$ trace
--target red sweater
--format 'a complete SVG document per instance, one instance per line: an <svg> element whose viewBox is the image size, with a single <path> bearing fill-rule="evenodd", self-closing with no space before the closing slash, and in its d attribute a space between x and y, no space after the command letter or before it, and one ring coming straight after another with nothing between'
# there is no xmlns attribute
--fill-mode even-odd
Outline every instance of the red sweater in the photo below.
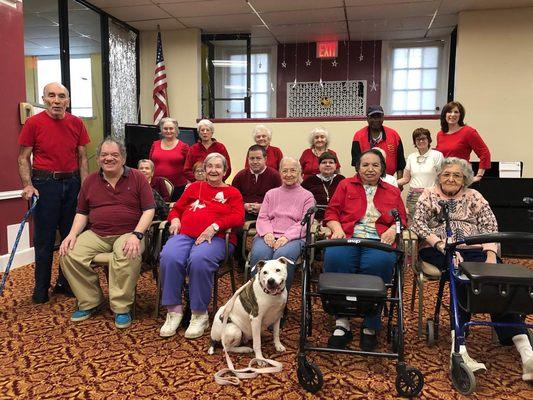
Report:
<svg viewBox="0 0 533 400"><path fill-rule="evenodd" d="M240 227L244 224L244 206L242 197L239 191L232 186L214 187L203 181L193 183L187 187L182 195L174 205L168 216L168 222L175 218L179 218L181 223L180 233L196 238L212 223L218 223L220 230L217 236L224 238L226 229ZM235 245L237 242L236 235L233 231L230 236L230 241Z"/></svg>
<svg viewBox="0 0 533 400"><path fill-rule="evenodd" d="M398 133L394 130L383 125L382 129L383 140L373 147L378 147L382 149L386 152L386 174L394 175L398 171L402 171L406 165L402 141ZM351 153L352 157L352 166L355 166L360 154L371 149L369 126L361 129L354 134Z"/></svg>
<svg viewBox="0 0 533 400"><path fill-rule="evenodd" d="M277 147L272 146L268 146L266 149L266 154L267 158L266 163L267 166L279 171L279 166L280 162L283 157L283 154L281 150ZM248 159L246 156L245 165L245 169L249 169L249 166Z"/></svg>
<svg viewBox="0 0 533 400"><path fill-rule="evenodd" d="M306 149L302 154L299 160L302 168L303 180L310 176L315 175L319 173L319 158L313 153L312 149ZM337 157L336 171L339 171L341 166L339 162ZM337 156L335 151L331 149L328 149L327 152Z"/></svg>
<svg viewBox="0 0 533 400"><path fill-rule="evenodd" d="M469 126L463 126L460 130L454 133L450 134L439 131L437 134L437 143L436 150L440 151L445 157L457 157L470 162L470 155L473 150L480 160L479 168L487 170L491 168L491 155L487 146L477 131L473 128Z"/></svg>
<svg viewBox="0 0 533 400"><path fill-rule="evenodd" d="M168 179L176 186L183 186L187 183L187 179L183 173L184 165L190 147L182 141L178 141L177 145L172 149L166 150L161 147L161 140L158 140L153 142L150 150L149 157L154 163L155 168L154 175L156 177L164 177Z"/></svg>
<svg viewBox="0 0 533 400"><path fill-rule="evenodd" d="M218 142L214 139L210 146L206 149L203 144L199 140L199 142L190 147L187 157L185 161L184 170L184 174L187 179L191 182L195 181L193 169L194 164L199 161L204 161L207 156L208 155L215 152L222 154L226 158L227 164L227 170L224 176L224 181L231 173L231 164L229 155L225 147L222 143Z"/></svg>
<svg viewBox="0 0 533 400"><path fill-rule="evenodd" d="M340 222L347 237L352 237L355 224L363 218L366 212L367 206L367 202L365 190L359 176L355 175L354 177L345 179L340 182L326 210L324 220L324 226L329 221L334 220ZM393 209L398 209L403 226L406 224L406 212L405 207L401 198L401 193L399 189L387 183L380 180L374 198L374 205L381 215L375 223L377 232L380 236L395 223L394 219L389 212Z"/></svg>

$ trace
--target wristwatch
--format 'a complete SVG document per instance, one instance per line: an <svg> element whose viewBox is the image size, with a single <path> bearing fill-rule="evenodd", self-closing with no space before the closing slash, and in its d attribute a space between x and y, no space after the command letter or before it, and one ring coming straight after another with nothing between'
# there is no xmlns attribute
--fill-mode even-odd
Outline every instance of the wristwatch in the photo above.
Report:
<svg viewBox="0 0 533 400"><path fill-rule="evenodd" d="M214 230L215 232L219 232L220 228L218 224L214 223L212 223L211 226Z"/></svg>
<svg viewBox="0 0 533 400"><path fill-rule="evenodd" d="M140 240L142 240L144 236L144 233L136 231L133 231L132 234L133 234Z"/></svg>

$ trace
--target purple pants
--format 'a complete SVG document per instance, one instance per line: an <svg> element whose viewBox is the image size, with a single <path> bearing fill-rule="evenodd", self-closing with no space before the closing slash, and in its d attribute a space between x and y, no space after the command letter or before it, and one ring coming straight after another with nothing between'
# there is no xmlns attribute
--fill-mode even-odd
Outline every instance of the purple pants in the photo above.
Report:
<svg viewBox="0 0 533 400"><path fill-rule="evenodd" d="M185 276L189 275L189 293L191 310L195 312L203 312L207 311L211 296L214 279L214 273L225 256L225 240L219 237L214 237L210 243L204 242L199 245L194 244L196 239L181 233L170 237L162 250L160 258L160 275L162 291L162 306L182 305L182 292ZM235 247L230 243L230 254Z"/></svg>

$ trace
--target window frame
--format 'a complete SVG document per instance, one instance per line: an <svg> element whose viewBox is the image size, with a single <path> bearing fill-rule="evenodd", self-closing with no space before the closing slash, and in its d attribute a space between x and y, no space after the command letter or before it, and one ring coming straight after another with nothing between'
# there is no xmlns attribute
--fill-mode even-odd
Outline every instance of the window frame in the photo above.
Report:
<svg viewBox="0 0 533 400"><path fill-rule="evenodd" d="M384 108L386 114L398 116L429 115L439 115L440 111L447 101L449 70L450 48L450 37L431 40L421 41L382 41L382 62L381 79L382 83L381 92L381 104ZM393 68L392 57L394 49L405 48L423 48L425 47L439 47L439 58L437 66L437 75L436 108L434 114L392 114L393 78Z"/></svg>

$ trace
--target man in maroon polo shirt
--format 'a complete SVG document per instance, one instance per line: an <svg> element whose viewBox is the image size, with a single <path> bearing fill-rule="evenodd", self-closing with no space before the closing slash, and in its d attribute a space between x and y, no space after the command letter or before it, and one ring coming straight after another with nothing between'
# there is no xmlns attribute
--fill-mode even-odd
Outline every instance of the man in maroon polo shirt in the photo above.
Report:
<svg viewBox="0 0 533 400"><path fill-rule="evenodd" d="M42 100L46 106L46 110L31 117L26 121L19 137L20 149L18 159L19 173L23 186L22 197L29 201L33 195L38 196L38 202L33 212L35 261L35 283L32 299L34 303L46 303L49 299L48 291L50 286L54 244L58 230L62 240L66 237L71 228L75 213L77 196L80 188L80 181L84 180L88 172L86 145L90 140L82 120L66 111L70 100L68 91L61 83L48 83L44 88ZM54 291L56 293L72 294L60 268ZM33 163L30 157L33 153Z"/></svg>
<svg viewBox="0 0 533 400"><path fill-rule="evenodd" d="M368 126L359 130L354 134L351 151L352 159L352 166L356 166L358 160L361 154L375 147L383 149L386 154L386 173L393 176L396 172L398 180L403 177L403 170L406 164L404 154L403 144L399 135L395 130L383 125L384 117L384 113L383 108L379 105L368 106L367 117Z"/></svg>
<svg viewBox="0 0 533 400"><path fill-rule="evenodd" d="M90 317L104 301L103 294L98 282L98 275L90 265L96 254L110 252L114 253L109 262L109 295L111 308L115 315L115 324L119 329L131 326L131 307L133 303L136 284L140 273L141 257L144 245L143 238L154 216L155 203L150 185L142 173L125 165L126 153L124 144L108 136L98 148L97 154L100 171L89 175L82 185L78 200L77 212L70 232L60 246L64 273L78 301L78 308L71 316L72 321L82 321Z"/></svg>

